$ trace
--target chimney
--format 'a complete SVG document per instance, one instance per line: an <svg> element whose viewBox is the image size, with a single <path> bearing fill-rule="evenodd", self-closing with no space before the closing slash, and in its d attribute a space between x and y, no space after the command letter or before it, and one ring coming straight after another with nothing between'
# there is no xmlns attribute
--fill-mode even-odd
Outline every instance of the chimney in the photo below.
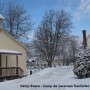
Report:
<svg viewBox="0 0 90 90"><path fill-rule="evenodd" d="M83 36L83 44L85 50L87 46L87 44L86 34L86 30L82 30Z"/></svg>

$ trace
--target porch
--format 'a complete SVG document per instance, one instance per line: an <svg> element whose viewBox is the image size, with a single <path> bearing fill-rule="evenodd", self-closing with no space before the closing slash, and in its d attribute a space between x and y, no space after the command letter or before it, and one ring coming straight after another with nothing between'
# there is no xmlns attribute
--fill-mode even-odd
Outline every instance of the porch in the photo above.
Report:
<svg viewBox="0 0 90 90"><path fill-rule="evenodd" d="M2 81L3 79L14 79L14 78L22 77L24 73L24 71L19 67L19 63L18 63L18 55L22 55L22 53L16 51L12 51L12 50L2 50L0 49L0 81ZM14 62L11 63L11 62L9 61L10 59L9 58L10 56L14 56L14 58L13 59L11 59L11 61L13 60ZM12 64L15 63L14 67ZM16 58L15 58L16 57ZM14 60L13 59L14 59ZM4 61L4 62L3 62ZM4 65L4 66L3 66ZM11 65L11 66L10 66Z"/></svg>
<svg viewBox="0 0 90 90"><path fill-rule="evenodd" d="M19 67L3 67L1 68L0 69L0 78L3 77L18 76L19 77L23 76L23 72L25 72Z"/></svg>

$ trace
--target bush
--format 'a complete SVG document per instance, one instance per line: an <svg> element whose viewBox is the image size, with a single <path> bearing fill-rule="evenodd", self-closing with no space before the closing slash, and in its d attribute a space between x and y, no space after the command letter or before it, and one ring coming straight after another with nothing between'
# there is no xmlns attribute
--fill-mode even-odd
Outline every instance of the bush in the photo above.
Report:
<svg viewBox="0 0 90 90"><path fill-rule="evenodd" d="M83 50L83 51L78 53L75 57L74 70L73 70L75 75L77 75L79 79L80 78L85 78L90 77L90 49L87 49Z"/></svg>

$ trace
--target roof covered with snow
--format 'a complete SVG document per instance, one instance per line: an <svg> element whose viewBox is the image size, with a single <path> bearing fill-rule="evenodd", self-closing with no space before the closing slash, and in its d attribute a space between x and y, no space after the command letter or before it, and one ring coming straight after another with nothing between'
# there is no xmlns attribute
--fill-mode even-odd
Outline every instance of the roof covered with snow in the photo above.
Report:
<svg viewBox="0 0 90 90"><path fill-rule="evenodd" d="M22 55L22 53L17 51L10 50L0 49L0 54L7 54L18 55Z"/></svg>
<svg viewBox="0 0 90 90"><path fill-rule="evenodd" d="M1 20L5 19L0 13L0 20Z"/></svg>
<svg viewBox="0 0 90 90"><path fill-rule="evenodd" d="M33 62L31 61L36 60L36 57L33 57L28 60L28 61Z"/></svg>
<svg viewBox="0 0 90 90"><path fill-rule="evenodd" d="M87 39L90 38L90 33L87 37Z"/></svg>

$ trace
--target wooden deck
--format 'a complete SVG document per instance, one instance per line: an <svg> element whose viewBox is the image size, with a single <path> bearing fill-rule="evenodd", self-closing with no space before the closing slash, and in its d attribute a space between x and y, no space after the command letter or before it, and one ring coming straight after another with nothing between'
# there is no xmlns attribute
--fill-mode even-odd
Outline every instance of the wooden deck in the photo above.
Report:
<svg viewBox="0 0 90 90"><path fill-rule="evenodd" d="M7 79L11 79L12 78L13 79L18 77L22 77L24 72L20 67L1 67L0 70L0 79L5 79L3 78Z"/></svg>

